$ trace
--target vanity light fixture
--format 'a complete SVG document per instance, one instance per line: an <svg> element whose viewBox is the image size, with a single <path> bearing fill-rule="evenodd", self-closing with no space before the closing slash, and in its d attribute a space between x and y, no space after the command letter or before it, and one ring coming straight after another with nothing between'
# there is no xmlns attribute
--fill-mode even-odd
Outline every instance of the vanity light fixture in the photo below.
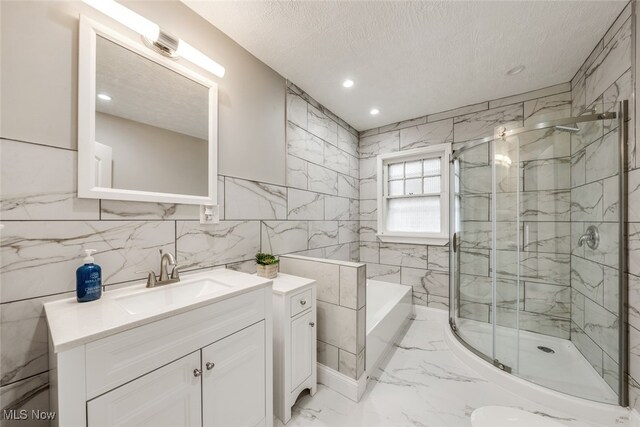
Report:
<svg viewBox="0 0 640 427"><path fill-rule="evenodd" d="M106 101L111 101L112 99L112 97L104 93L100 93L96 96L100 99Z"/></svg>
<svg viewBox="0 0 640 427"><path fill-rule="evenodd" d="M350 88L354 85L354 81L350 79L347 79L343 81L342 85L346 88Z"/></svg>
<svg viewBox="0 0 640 427"><path fill-rule="evenodd" d="M380 113L379 109L375 108L374 108L370 110L370 114L372 115L376 115Z"/></svg>
<svg viewBox="0 0 640 427"><path fill-rule="evenodd" d="M506 74L507 76L511 76L516 75L522 72L526 67L523 65L519 65L507 71Z"/></svg>
<svg viewBox="0 0 640 427"><path fill-rule="evenodd" d="M225 68L209 58L204 54L179 38L175 37L164 31L156 24L122 5L114 0L84 0L82 1L141 35L146 45L158 52L173 59L183 58L221 78L225 75Z"/></svg>

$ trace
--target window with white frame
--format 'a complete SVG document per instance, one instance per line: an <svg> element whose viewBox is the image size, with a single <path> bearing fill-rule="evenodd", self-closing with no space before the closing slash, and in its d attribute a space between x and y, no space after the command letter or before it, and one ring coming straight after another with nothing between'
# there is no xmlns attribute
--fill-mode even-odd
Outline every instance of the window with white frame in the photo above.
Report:
<svg viewBox="0 0 640 427"><path fill-rule="evenodd" d="M450 144L440 144L427 147L380 155L378 157L378 208L377 212L378 236L382 241L408 243L438 244L443 246L448 240L449 170L449 160L451 152Z"/></svg>

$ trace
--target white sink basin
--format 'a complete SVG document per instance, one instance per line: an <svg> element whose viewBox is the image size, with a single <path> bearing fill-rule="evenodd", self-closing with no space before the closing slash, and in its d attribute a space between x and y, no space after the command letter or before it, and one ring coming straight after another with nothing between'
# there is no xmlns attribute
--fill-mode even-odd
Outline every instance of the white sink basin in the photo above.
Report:
<svg viewBox="0 0 640 427"><path fill-rule="evenodd" d="M200 272L186 273L179 282L148 289L143 282L105 292L100 300L79 304L75 297L51 301L44 304L46 314L51 334L51 341L55 353L67 350L133 328L207 306L226 299L267 288L273 283L269 280L253 275L222 268Z"/></svg>
<svg viewBox="0 0 640 427"><path fill-rule="evenodd" d="M201 278L201 279L185 282L174 283L151 289L145 289L137 293L124 295L115 298L115 301L131 314L138 314L176 306L184 305L195 302L199 299L221 291L225 291L234 286L233 285L217 281L210 278Z"/></svg>

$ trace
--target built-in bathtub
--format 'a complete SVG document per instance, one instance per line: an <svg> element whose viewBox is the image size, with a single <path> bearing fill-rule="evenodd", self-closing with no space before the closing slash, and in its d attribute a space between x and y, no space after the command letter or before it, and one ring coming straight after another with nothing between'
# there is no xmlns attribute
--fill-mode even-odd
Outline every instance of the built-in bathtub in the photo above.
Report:
<svg viewBox="0 0 640 427"><path fill-rule="evenodd" d="M369 375L373 373L387 354L398 340L405 329L406 325L413 315L412 288L408 286L374 280L367 280L366 307L366 371Z"/></svg>

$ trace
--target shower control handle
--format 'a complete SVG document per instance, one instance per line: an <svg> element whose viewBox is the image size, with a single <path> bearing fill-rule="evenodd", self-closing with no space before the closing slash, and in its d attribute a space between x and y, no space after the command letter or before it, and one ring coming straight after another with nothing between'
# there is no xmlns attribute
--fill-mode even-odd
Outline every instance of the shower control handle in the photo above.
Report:
<svg viewBox="0 0 640 427"><path fill-rule="evenodd" d="M591 249L596 249L599 244L599 233L598 228L594 225L590 225L587 229L585 234L580 237L578 241L578 246L581 247L585 244Z"/></svg>

